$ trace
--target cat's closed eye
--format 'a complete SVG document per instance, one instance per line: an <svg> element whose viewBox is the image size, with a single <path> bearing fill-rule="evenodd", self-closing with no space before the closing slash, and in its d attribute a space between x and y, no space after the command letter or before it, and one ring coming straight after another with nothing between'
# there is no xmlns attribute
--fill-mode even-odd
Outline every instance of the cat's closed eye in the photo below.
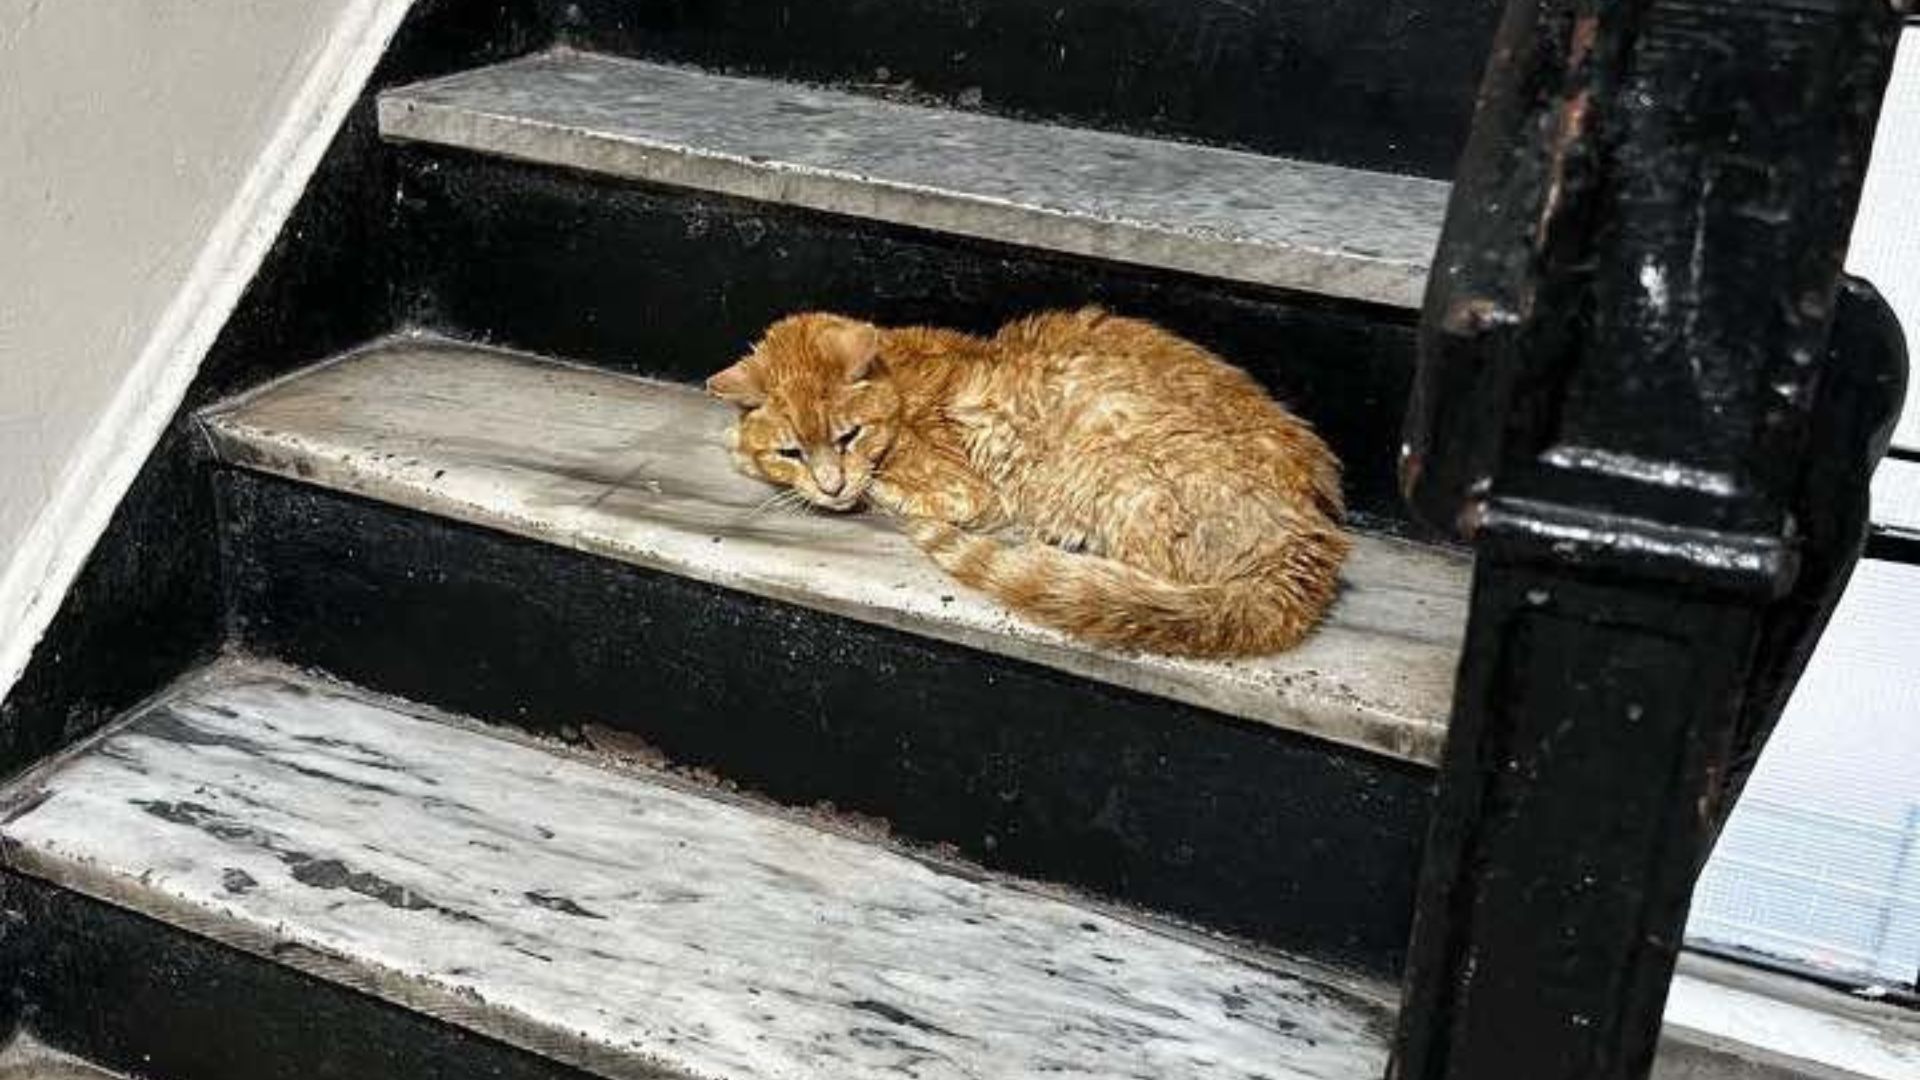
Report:
<svg viewBox="0 0 1920 1080"><path fill-rule="evenodd" d="M836 445L843 451L848 450L862 432L863 428L859 425L855 425L836 438Z"/></svg>
<svg viewBox="0 0 1920 1080"><path fill-rule="evenodd" d="M802 458L803 454L802 450L796 446L784 446L779 448L777 452L781 457L793 460L798 460Z"/></svg>

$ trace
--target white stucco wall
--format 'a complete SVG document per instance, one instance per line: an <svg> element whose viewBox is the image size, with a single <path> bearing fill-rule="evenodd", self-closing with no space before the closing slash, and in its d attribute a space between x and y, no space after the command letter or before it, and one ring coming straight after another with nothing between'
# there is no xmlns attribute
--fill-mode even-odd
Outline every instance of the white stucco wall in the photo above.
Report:
<svg viewBox="0 0 1920 1080"><path fill-rule="evenodd" d="M406 8L399 0L0 0L0 697L4 697L41 629L246 282Z"/></svg>
<svg viewBox="0 0 1920 1080"><path fill-rule="evenodd" d="M0 551L11 551L51 496L60 473L148 339L295 93L329 27L351 0L144 0L138 3L3 2L0 26L0 222L6 222L6 257L0 260L0 485Z"/></svg>

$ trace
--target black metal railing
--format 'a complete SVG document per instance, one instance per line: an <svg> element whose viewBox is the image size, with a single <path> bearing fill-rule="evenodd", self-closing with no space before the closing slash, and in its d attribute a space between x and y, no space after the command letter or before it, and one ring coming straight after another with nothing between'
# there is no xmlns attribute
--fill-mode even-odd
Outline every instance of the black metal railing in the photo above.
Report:
<svg viewBox="0 0 1920 1080"><path fill-rule="evenodd" d="M1627 1080L1648 1074L1695 878L1868 538L1868 483L1904 396L1906 360L1900 330L1883 300L1841 268L1905 0L1512 0L1499 32L1424 310L1421 365L1410 415L1402 483L1416 514L1471 541L1477 552L1472 611L1421 889L1392 1076L1398 1080ZM1901 551L1912 537L1879 532L1875 551Z"/></svg>

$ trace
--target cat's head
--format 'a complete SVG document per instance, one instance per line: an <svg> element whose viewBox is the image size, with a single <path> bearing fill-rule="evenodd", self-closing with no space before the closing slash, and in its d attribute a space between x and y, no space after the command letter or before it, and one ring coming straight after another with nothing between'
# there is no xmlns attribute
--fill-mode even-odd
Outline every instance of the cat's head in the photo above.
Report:
<svg viewBox="0 0 1920 1080"><path fill-rule="evenodd" d="M745 358L708 379L707 390L743 410L731 439L736 464L747 473L796 490L812 503L830 510L849 510L860 503L897 435L900 400L880 356L880 331L871 324L830 314L812 313L792 316L775 323Z"/></svg>

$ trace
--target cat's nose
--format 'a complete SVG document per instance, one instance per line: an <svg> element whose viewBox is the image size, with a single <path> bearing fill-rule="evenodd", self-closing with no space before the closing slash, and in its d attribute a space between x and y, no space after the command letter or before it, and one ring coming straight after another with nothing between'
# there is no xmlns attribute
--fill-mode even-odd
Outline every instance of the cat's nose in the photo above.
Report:
<svg viewBox="0 0 1920 1080"><path fill-rule="evenodd" d="M816 484L823 494L830 496L838 496L845 486L844 472L836 462L822 462L814 465L812 472Z"/></svg>

